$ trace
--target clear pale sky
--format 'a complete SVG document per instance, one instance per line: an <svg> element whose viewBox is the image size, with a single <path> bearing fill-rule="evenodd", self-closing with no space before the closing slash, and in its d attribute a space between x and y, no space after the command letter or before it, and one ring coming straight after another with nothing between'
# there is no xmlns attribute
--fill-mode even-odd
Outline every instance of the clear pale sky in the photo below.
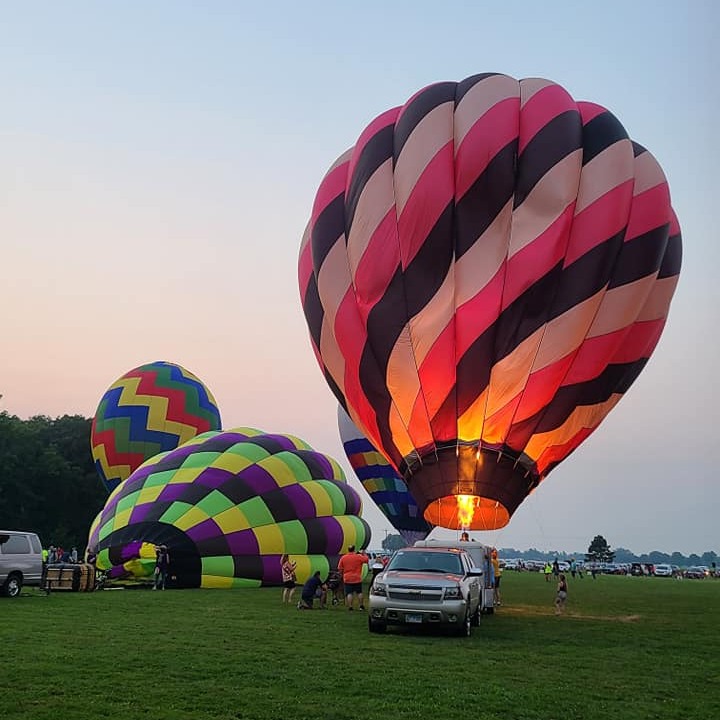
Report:
<svg viewBox="0 0 720 720"><path fill-rule="evenodd" d="M601 533L614 548L689 552L720 551L718 458L720 285L717 280L720 249L715 212L720 199L718 123L720 112L720 4L713 2L475 2L130 2L0 3L0 408L18 416L92 414L105 388L126 370L158 358L182 364L206 382L220 404L224 427L246 425L297 435L340 460L357 488L337 434L336 403L316 366L299 300L296 276L297 251L318 183L333 160L353 143L369 120L433 81L458 80L478 72L499 71L517 77L541 76L559 82L576 98L602 103L619 117L633 138L653 152L666 172L684 236L684 266L665 332L645 371L598 431L559 467L521 507L505 529L475 537L502 546L578 551ZM363 492L376 547L391 527Z"/></svg>

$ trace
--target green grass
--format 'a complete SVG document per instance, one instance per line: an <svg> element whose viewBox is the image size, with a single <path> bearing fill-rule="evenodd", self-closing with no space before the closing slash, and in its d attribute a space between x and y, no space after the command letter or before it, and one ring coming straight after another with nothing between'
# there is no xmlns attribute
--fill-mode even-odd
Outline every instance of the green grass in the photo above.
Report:
<svg viewBox="0 0 720 720"><path fill-rule="evenodd" d="M365 614L334 607L327 611L301 612L280 603L281 589L155 592L131 590L45 596L30 589L17 599L0 601L0 685L4 720L94 720L98 718L211 719L321 720L459 718L566 720L673 718L687 720L720 718L720 663L718 619L720 608L720 580L682 581L660 578L603 577L572 581L566 616L553 616L554 586L537 573L503 574L503 605L494 616L485 616L471 639L394 631L382 636L368 634Z"/></svg>

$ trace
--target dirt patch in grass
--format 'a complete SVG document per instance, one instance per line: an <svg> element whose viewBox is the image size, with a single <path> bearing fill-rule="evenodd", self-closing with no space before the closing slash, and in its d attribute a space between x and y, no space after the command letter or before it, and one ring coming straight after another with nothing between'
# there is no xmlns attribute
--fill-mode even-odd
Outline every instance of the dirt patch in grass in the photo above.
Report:
<svg viewBox="0 0 720 720"><path fill-rule="evenodd" d="M626 615L605 615L589 614L568 610L560 617L568 617L574 619L631 623L641 620L642 616L638 614ZM525 616L547 616L554 615L554 609L537 606L503 606L501 613L506 614Z"/></svg>

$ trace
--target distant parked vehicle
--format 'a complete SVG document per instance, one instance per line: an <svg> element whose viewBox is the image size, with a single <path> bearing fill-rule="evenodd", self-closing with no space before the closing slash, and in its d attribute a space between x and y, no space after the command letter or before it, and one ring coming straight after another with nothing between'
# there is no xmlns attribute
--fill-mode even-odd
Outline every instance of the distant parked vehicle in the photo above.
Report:
<svg viewBox="0 0 720 720"><path fill-rule="evenodd" d="M654 575L657 577L673 577L673 567L669 564L657 564L654 568Z"/></svg>
<svg viewBox="0 0 720 720"><path fill-rule="evenodd" d="M685 572L685 577L691 579L705 579L706 575L705 571L702 567L698 566L693 566L688 568Z"/></svg>
<svg viewBox="0 0 720 720"><path fill-rule="evenodd" d="M24 585L41 585L43 569L41 542L35 533L20 531L0 530L0 594L10 597L18 597Z"/></svg>

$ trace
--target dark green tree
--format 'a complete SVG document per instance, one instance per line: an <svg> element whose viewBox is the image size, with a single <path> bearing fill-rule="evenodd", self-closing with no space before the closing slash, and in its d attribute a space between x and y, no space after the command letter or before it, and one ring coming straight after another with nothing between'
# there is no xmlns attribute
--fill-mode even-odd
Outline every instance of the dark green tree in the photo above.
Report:
<svg viewBox="0 0 720 720"><path fill-rule="evenodd" d="M8 529L21 529L37 532L45 546L51 543L65 547L77 546L80 553L84 550L90 524L103 505L107 495L95 470L89 444L91 420L78 416L65 416L54 419L39 415L26 421L2 411L0 415L0 527Z"/></svg>
<svg viewBox="0 0 720 720"><path fill-rule="evenodd" d="M389 552L393 552L406 546L407 544L404 540L401 535L397 534L388 534L382 542L382 548Z"/></svg>
<svg viewBox="0 0 720 720"><path fill-rule="evenodd" d="M601 535L597 535L593 539L588 548L588 550L585 556L585 560L589 562L614 562L615 554L610 548L605 538Z"/></svg>

